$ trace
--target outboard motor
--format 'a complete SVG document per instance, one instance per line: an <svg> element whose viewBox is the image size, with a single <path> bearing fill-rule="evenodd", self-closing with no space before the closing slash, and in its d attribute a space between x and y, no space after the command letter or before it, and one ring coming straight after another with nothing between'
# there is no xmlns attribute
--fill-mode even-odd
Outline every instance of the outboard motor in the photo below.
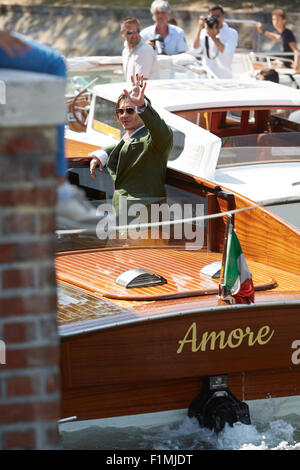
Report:
<svg viewBox="0 0 300 470"><path fill-rule="evenodd" d="M236 422L240 422L246 424L251 424L249 409L247 404L238 400L231 392L228 387L228 383L227 376L223 375L213 376L205 377L201 393L193 400L189 407L188 414L189 417L196 417L200 425L201 426L213 429L218 433L223 430L226 423L230 424L231 427Z"/></svg>

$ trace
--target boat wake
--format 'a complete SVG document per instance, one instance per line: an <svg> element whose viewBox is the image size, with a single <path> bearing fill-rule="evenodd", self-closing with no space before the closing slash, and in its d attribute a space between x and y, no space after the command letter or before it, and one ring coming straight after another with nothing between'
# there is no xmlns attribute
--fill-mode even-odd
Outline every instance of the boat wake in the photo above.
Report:
<svg viewBox="0 0 300 470"><path fill-rule="evenodd" d="M64 449L97 450L156 450L160 451L173 450L189 450L193 451L204 450L300 450L300 427L299 416L291 415L286 417L263 423L256 423L249 425L238 423L231 427L227 424L222 432L218 434L206 428L200 428L196 419L185 418L182 422L169 426L162 426L145 430L136 427L120 428L105 428L105 433L102 428L94 426L78 431L61 433L62 442Z"/></svg>

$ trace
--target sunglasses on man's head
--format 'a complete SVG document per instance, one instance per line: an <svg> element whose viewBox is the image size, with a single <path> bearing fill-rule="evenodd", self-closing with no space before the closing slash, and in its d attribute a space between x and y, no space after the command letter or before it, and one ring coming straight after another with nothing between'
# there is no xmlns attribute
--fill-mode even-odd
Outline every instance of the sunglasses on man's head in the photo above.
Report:
<svg viewBox="0 0 300 470"><path fill-rule="evenodd" d="M120 108L116 109L116 113L120 115L122 115L126 112L127 114L131 115L135 113L135 109L131 107L127 107L129 108Z"/></svg>
<svg viewBox="0 0 300 470"><path fill-rule="evenodd" d="M140 33L140 29L136 29L138 30L127 30L126 33L127 35L138 34Z"/></svg>

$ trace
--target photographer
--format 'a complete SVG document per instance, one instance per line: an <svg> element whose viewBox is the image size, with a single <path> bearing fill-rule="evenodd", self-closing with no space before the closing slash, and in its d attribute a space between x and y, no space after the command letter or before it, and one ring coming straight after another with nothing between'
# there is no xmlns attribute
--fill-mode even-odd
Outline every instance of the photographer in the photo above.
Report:
<svg viewBox="0 0 300 470"><path fill-rule="evenodd" d="M188 48L185 37L184 31L178 26L169 23L171 9L168 2L164 0L156 0L152 2L150 10L155 24L146 28L141 31L141 35L144 40L155 48L158 54L163 54L174 55L180 53L186 52Z"/></svg>
<svg viewBox="0 0 300 470"><path fill-rule="evenodd" d="M203 64L207 66L216 76L218 78L232 78L232 63L233 57L238 41L238 35L237 31L229 27L227 23L224 22L224 12L222 6L215 6L209 10L209 16L206 18L200 16L198 24L198 28L194 39L192 48L193 52L203 53Z"/></svg>

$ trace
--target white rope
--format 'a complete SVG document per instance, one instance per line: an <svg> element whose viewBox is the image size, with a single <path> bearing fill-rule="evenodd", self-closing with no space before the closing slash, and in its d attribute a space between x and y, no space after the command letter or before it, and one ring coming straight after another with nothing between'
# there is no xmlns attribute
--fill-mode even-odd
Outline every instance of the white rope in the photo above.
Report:
<svg viewBox="0 0 300 470"><path fill-rule="evenodd" d="M114 226L110 227L110 231L120 231L129 229L159 227L167 226L185 223L189 223L207 220L227 216L231 216L235 214L254 209L261 207L270 206L275 206L284 203L288 204L298 202L300 202L300 197L296 196L291 197L287 197L277 198L268 199L263 202L254 204L254 205L232 210L219 213L200 216L181 219L171 220L159 222L147 223L133 225ZM83 229L57 230L55 234L59 235L76 234L80 234L84 233L91 232L91 228L85 228ZM95 225L94 230L96 229L97 225ZM103 220L99 218L99 221Z"/></svg>

